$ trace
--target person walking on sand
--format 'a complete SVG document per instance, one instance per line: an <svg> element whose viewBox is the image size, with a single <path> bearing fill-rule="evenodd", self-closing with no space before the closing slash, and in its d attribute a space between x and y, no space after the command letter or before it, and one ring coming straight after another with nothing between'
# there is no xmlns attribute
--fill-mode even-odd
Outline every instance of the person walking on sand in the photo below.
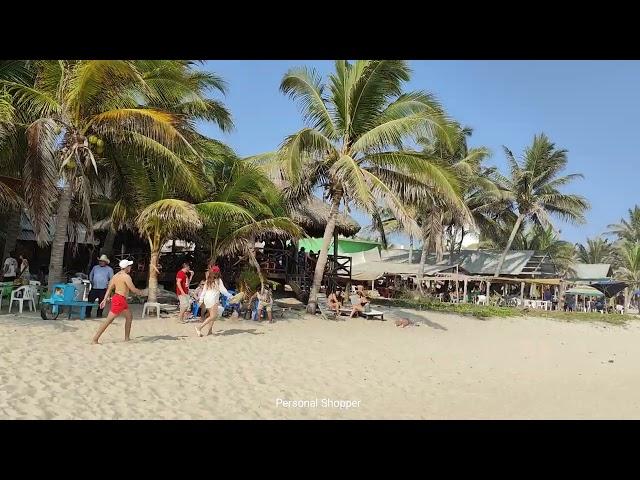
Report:
<svg viewBox="0 0 640 480"><path fill-rule="evenodd" d="M180 311L178 321L181 323L186 323L186 316L190 308L191 299L189 295L189 284L194 272L190 271L190 266L188 262L184 262L181 269L176 273L176 293L178 297Z"/></svg>
<svg viewBox="0 0 640 480"><path fill-rule="evenodd" d="M207 335L212 334L213 324L218 315L218 311L220 295L221 293L230 299L231 295L227 290L224 285L221 278L221 272L219 266L213 265L210 270L200 297L200 302L203 303L207 311L207 315L203 323L195 326L196 333L199 337L203 337L202 330L208 326L208 330Z"/></svg>
<svg viewBox="0 0 640 480"><path fill-rule="evenodd" d="M133 262L129 260L121 260L119 264L121 270L113 276L107 288L104 298L100 304L100 309L104 309L106 304L110 298L111 291L115 290L111 303L111 308L107 317L101 325L93 338L92 343L97 345L100 337L116 317L122 314L125 316L125 341L129 341L132 321L132 315L127 303L127 295L131 292L141 296L144 293L135 287L130 276L131 266Z"/></svg>

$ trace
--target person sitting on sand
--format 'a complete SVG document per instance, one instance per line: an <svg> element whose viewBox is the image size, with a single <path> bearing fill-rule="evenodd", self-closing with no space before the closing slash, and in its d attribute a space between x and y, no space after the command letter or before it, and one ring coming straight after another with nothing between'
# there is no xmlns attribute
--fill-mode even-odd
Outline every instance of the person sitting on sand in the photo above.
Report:
<svg viewBox="0 0 640 480"><path fill-rule="evenodd" d="M131 292L141 296L143 292L135 287L129 274L131 270L132 261L124 259L120 261L119 265L121 270L111 278L105 294L104 298L100 304L100 309L104 309L106 304L110 298L111 291L116 290L111 301L111 308L106 319L100 326L93 339L92 343L97 345L100 337L116 317L125 314L125 341L129 341L132 321L132 315L127 303L127 295Z"/></svg>
<svg viewBox="0 0 640 480"><path fill-rule="evenodd" d="M352 311L349 318L353 318L359 314L364 312L367 304L369 304L369 301L362 290L358 290L354 296L352 296L353 300L352 301Z"/></svg>
<svg viewBox="0 0 640 480"><path fill-rule="evenodd" d="M207 316L202 324L194 326L198 337L203 337L202 330L207 326L209 327L207 335L211 335L214 322L218 315L218 310L220 299L220 293L230 299L231 295L227 290L222 281L220 268L216 265L211 266L206 280L205 285L200 297L200 302L203 303L207 311Z"/></svg>
<svg viewBox="0 0 640 480"><path fill-rule="evenodd" d="M327 298L328 306L329 310L337 312L342 308L342 303L341 299L339 299L337 294L336 291L332 291Z"/></svg>
<svg viewBox="0 0 640 480"><path fill-rule="evenodd" d="M273 323L272 314L273 299L271 289L269 285L265 285L261 290L256 292L251 299L257 298L258 302L257 308L258 320L260 320L263 311L265 311L267 316L268 323Z"/></svg>

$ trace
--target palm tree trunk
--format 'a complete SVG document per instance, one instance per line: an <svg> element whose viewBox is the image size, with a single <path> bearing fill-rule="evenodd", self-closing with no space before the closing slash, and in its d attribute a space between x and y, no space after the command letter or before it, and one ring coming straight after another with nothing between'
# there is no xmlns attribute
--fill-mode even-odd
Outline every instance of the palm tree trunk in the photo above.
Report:
<svg viewBox="0 0 640 480"><path fill-rule="evenodd" d="M428 249L428 242L427 244L428 236L426 226L423 225L422 230L423 234L422 235L422 249L420 261L419 272L418 285L420 293L424 293L422 283L423 283L424 271Z"/></svg>
<svg viewBox="0 0 640 480"><path fill-rule="evenodd" d="M20 224L22 211L20 210L13 211L9 213L8 219L6 227L6 235L4 247L3 255L1 260L4 261L8 257L10 252L14 251L16 244L20 231Z"/></svg>
<svg viewBox="0 0 640 480"><path fill-rule="evenodd" d="M450 239L449 260L449 265L453 265L453 256L455 252L457 234L458 232L457 227L453 227Z"/></svg>
<svg viewBox="0 0 640 480"><path fill-rule="evenodd" d="M565 299L564 298L566 286L564 279L562 279L559 286L558 293L558 310L560 311L564 310Z"/></svg>
<svg viewBox="0 0 640 480"><path fill-rule="evenodd" d="M114 242L115 240L116 234L115 230L110 226L107 231L103 245L101 249L101 254L105 254L109 257L112 255Z"/></svg>
<svg viewBox="0 0 640 480"><path fill-rule="evenodd" d="M333 237L339 206L342 196L342 192L336 192L333 197L332 205L323 237L323 241L316 265L313 282L307 306L307 313L315 314L317 305L317 296L319 292L328 258L328 253L329 245Z"/></svg>
<svg viewBox="0 0 640 480"><path fill-rule="evenodd" d="M465 235L465 230L463 225L461 228L461 236L460 241L457 245L457 251L459 255L461 251L461 250Z"/></svg>
<svg viewBox="0 0 640 480"><path fill-rule="evenodd" d="M71 182L67 181L60 195L56 219L56 224L54 237L51 249L51 253L49 267L49 276L48 285L49 291L53 291L53 284L66 280L62 278L65 245L67 237L67 230L70 210L73 191Z"/></svg>
<svg viewBox="0 0 640 480"><path fill-rule="evenodd" d="M407 263L412 264L413 254L413 235L410 234L409 237L409 262Z"/></svg>
<svg viewBox="0 0 640 480"><path fill-rule="evenodd" d="M628 286L624 291L624 313L628 314L630 312L628 312L630 304L630 289Z"/></svg>
<svg viewBox="0 0 640 480"><path fill-rule="evenodd" d="M442 231L440 230L438 233L437 237L435 239L436 262L441 262L443 259L443 248L444 236Z"/></svg>
<svg viewBox="0 0 640 480"><path fill-rule="evenodd" d="M148 283L148 302L157 302L158 276L158 272L157 268L159 259L160 249L152 246L151 250L149 270Z"/></svg>
<svg viewBox="0 0 640 480"><path fill-rule="evenodd" d="M524 215L520 214L517 219L511 233L506 246L502 254L495 272L494 278L499 276L508 252L509 252L510 248L515 237L524 218Z"/></svg>

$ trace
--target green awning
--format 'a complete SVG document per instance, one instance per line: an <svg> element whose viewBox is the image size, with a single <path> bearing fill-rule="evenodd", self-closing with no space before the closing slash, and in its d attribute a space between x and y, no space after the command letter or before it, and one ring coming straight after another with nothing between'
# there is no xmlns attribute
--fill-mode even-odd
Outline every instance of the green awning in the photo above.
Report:
<svg viewBox="0 0 640 480"><path fill-rule="evenodd" d="M340 238L338 241L338 254L342 255L366 251L381 247L380 243L365 240L351 239L346 239ZM299 243L299 247L304 247L307 252L312 251L317 252L321 249L322 243L322 238L306 238L304 239L300 239ZM332 241L329 248L329 253L333 253L333 241Z"/></svg>

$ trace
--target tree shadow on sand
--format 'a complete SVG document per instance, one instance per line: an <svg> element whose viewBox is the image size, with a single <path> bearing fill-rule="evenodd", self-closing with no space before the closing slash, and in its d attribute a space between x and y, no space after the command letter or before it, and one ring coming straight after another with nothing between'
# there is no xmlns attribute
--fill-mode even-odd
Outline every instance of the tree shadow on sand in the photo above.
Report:
<svg viewBox="0 0 640 480"><path fill-rule="evenodd" d="M231 329L222 331L215 334L215 336L223 336L241 334L259 335L263 335L265 333L263 332L257 332L255 328L253 329Z"/></svg>
<svg viewBox="0 0 640 480"><path fill-rule="evenodd" d="M178 336L164 335L159 335L157 336L152 336L144 337L140 338L140 341L145 342L151 342L163 340L180 340L189 337L185 335Z"/></svg>
<svg viewBox="0 0 640 480"><path fill-rule="evenodd" d="M405 311L397 312L394 316L394 322L397 319L405 318L416 324L423 324L435 329L447 331L448 329L442 325L438 323L429 320L422 316L412 313Z"/></svg>

